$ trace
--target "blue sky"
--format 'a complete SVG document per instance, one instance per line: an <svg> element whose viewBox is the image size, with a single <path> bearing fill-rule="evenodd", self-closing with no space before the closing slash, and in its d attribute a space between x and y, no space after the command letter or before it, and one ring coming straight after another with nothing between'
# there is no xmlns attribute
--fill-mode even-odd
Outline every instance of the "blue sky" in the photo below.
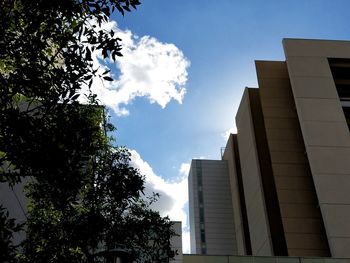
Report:
<svg viewBox="0 0 350 263"><path fill-rule="evenodd" d="M170 206L176 206L170 214L175 220L183 219L186 212L186 176L188 165L192 158L220 159L220 147L225 146L226 141L223 134L234 126L234 117L245 86L256 87L257 83L255 72L254 60L284 60L282 38L306 38L350 40L350 0L344 0L218 0L179 0L175 1L161 0L144 0L137 10L123 16L118 14L113 17L119 30L125 46L123 50L125 57L113 67L112 75L118 80L106 88L124 92L115 92L115 96L125 96L129 99L120 100L111 95L105 96L110 107L111 121L118 127L115 135L117 145L124 145L133 150L133 161L138 168L148 176L148 186L161 192L165 201L159 205L159 209L168 211ZM139 84L143 87L135 90L132 95L126 93ZM186 238L188 238L188 222L183 222ZM188 239L184 243L184 248L188 252ZM140 55L144 51L148 54L147 58ZM162 76L161 82L153 75ZM168 83L166 78L169 72L175 74L170 74ZM132 78L136 78L140 81L133 82ZM182 214L177 218L176 213ZM154 50L163 50L158 53ZM148 92L152 85L153 90Z"/></svg>

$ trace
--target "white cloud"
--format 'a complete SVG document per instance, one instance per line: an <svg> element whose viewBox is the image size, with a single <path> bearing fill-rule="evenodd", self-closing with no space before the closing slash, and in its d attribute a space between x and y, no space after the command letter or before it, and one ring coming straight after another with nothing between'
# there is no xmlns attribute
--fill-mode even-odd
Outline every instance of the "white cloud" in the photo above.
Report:
<svg viewBox="0 0 350 263"><path fill-rule="evenodd" d="M195 157L192 159L201 159L199 160L211 159L207 156L198 156L200 157Z"/></svg>
<svg viewBox="0 0 350 263"><path fill-rule="evenodd" d="M92 55L93 63L95 68L99 67L101 74L108 67L112 69L112 76L115 80L111 82L105 81L95 78L91 88L92 92L96 94L101 103L113 109L118 116L123 116L130 114L126 106L133 102L136 97L143 97L148 99L150 103L157 103L164 109L172 99L181 104L186 92L185 86L188 76L187 69L190 65L189 61L180 50L173 44L163 43L151 36L136 36L129 30L120 30L115 22L110 22L101 25L104 30L114 30L117 36L122 39L122 51L123 57L118 57L116 63L108 59L107 63L103 61L101 56L95 51ZM130 150L131 154L131 162L145 176L145 194L151 195L154 191L160 194L160 199L151 207L159 211L162 216L168 215L171 220L182 222L183 253L190 253L190 246L189 229L187 208L188 204L188 193L187 178L190 165L185 163L181 164L179 171L179 177L173 181L167 181L155 174L153 170L147 162L143 160L136 150ZM83 92L87 94L87 86Z"/></svg>
<svg viewBox="0 0 350 263"><path fill-rule="evenodd" d="M131 154L131 161L132 165L140 170L141 174L145 175L145 194L152 194L152 192L156 192L160 194L160 199L151 207L159 212L163 216L168 215L171 220L176 221L182 221L182 231L183 253L190 253L190 244L189 231L188 216L186 206L188 203L188 186L187 179L189 167L189 164L185 163L181 164L179 171L179 176L177 180L169 182L154 173L154 171L148 163L142 159L138 152L134 150L130 150Z"/></svg>
<svg viewBox="0 0 350 263"><path fill-rule="evenodd" d="M179 170L180 175L185 176L187 177L189 173L190 168L190 164L188 163L182 163Z"/></svg>
<svg viewBox="0 0 350 263"><path fill-rule="evenodd" d="M221 134L222 137L226 140L229 138L230 134L236 134L237 132L237 128L234 126L232 127L224 132L224 133Z"/></svg>
<svg viewBox="0 0 350 263"><path fill-rule="evenodd" d="M188 254L192 253L189 251L191 251L190 246L190 232L188 227L187 229L182 231L182 244L183 254Z"/></svg>
<svg viewBox="0 0 350 263"><path fill-rule="evenodd" d="M129 112L126 106L134 101L135 97L145 97L152 103L158 103L163 109L172 100L182 103L186 91L185 86L188 76L187 69L190 64L189 60L185 57L181 50L177 48L174 44L163 43L151 36L144 36L140 37L136 36L129 30L122 30L118 28L115 21L103 24L102 28L106 30L114 30L118 37L122 38L122 51L123 57L118 57L116 62L109 61L108 66L112 68L112 76L115 80L112 82L103 82L96 77L91 90L98 95L99 100L104 104L110 107L119 115L128 115ZM105 65L100 56L95 51L94 56L94 65L104 69Z"/></svg>

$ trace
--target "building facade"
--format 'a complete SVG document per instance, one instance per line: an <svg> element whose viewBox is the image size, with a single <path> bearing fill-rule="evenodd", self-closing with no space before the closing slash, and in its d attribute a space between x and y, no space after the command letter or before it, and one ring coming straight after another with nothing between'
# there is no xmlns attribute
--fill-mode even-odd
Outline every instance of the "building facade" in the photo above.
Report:
<svg viewBox="0 0 350 263"><path fill-rule="evenodd" d="M198 227L191 227L191 253L196 254L210 254L225 255L237 252L237 247L233 222L233 213L231 197L231 190L229 186L228 169L227 162L220 160L199 160L192 160L191 167L189 174L189 187L194 190L189 192L190 214L190 225Z"/></svg>
<svg viewBox="0 0 350 263"><path fill-rule="evenodd" d="M287 61L255 61L259 88L246 88L236 116L237 135L231 135L228 141L222 158L227 164L227 172L231 193L231 203L233 211L233 219L231 223L234 228L237 250L229 254L275 256L302 256L350 258L350 98L350 41L343 41L284 39L283 44ZM195 228L199 227L195 224L191 224Z"/></svg>

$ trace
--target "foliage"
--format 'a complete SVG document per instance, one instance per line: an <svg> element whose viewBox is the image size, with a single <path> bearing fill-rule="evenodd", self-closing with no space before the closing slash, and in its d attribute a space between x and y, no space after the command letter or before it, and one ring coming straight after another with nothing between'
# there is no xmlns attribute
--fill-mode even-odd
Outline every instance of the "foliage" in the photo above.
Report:
<svg viewBox="0 0 350 263"><path fill-rule="evenodd" d="M113 31L107 31L97 26L108 21L112 12L116 9L124 15L124 11L130 11L130 7L134 8L141 3L137 0L65 0L59 1L33 0L2 0L0 4L0 124L0 152L7 152L0 156L0 166L6 165L19 167L21 161L31 157L29 156L19 156L20 162L16 162L9 151L18 152L16 147L28 149L27 145L20 145L26 142L26 138L20 138L29 136L28 131L37 130L36 126L40 121L34 116L45 116L49 112L63 110L57 108L58 103L65 104L77 103L82 87L91 87L94 75L108 81L112 79L108 76L108 70L101 73L98 68L93 68L91 56L91 51L99 51L105 57L116 59L116 56L121 56L121 49L120 40ZM88 94L88 98L91 104L97 104L95 94ZM19 179L13 174L6 179L15 182ZM7 151L2 149L7 146Z"/></svg>
<svg viewBox="0 0 350 263"><path fill-rule="evenodd" d="M97 50L102 53L104 58L109 57L115 60L117 56L121 56L121 39L117 37L113 30L107 31L97 26L108 21L112 12L116 9L124 15L124 11L130 11L130 7L134 8L141 3L137 0L73 0L51 1L39 0L35 1L29 0L2 0L0 4L0 25L2 29L0 33L0 69L2 73L0 85L7 88L1 94L2 103L11 103L14 95L21 94L30 99L40 99L43 104L53 106L59 101L70 102L75 101L78 97L77 91L85 84L91 85L92 76L97 74L98 69L93 68L91 56L91 51ZM110 79L106 75L104 79Z"/></svg>
<svg viewBox="0 0 350 263"><path fill-rule="evenodd" d="M47 262L47 258L52 258L52 262L94 262L93 255L103 247L108 249L113 248L115 244L123 244L130 248L139 262L152 262L156 260L163 262L169 257L173 255L170 249L169 238L174 235L169 219L160 217L158 213L148 208L153 199L149 201L143 199L142 193L144 180L137 169L130 166L130 153L123 147L114 148L110 144L99 124L99 120L103 119L103 113L100 108L92 107L69 107L66 114L59 118L55 115L51 117L50 125L46 124L47 130L42 134L49 134L41 140L43 147L50 146L39 152L49 151L45 160L45 164L38 165L35 183L30 184L28 188L28 195L30 199L27 237L24 248L23 262ZM56 129L70 129L63 133Z"/></svg>
<svg viewBox="0 0 350 263"><path fill-rule="evenodd" d="M13 237L13 233L20 231L22 225L16 224L15 219L11 218L9 218L9 214L6 210L1 204L0 207L0 258L0 262L8 262L10 263L15 262L16 258L15 256L16 254L16 250L17 246L13 244L12 239Z"/></svg>
<svg viewBox="0 0 350 263"><path fill-rule="evenodd" d="M93 76L98 76L107 81L111 80L107 71L94 68L91 56L92 51L100 51L103 57L115 60L121 53L121 41L113 31L107 31L98 26L107 21L116 9L123 15L140 4L138 0L65 0L59 1L33 0L2 0L0 4L0 94L0 181L13 185L25 177L33 177L33 181L27 188L28 206L27 238L22 245L22 253L17 254L19 262L95 262L94 254L104 248L111 248L118 242L130 247L138 262L166 261L172 254L169 245L169 238L174 235L169 218L162 218L148 207L154 198L148 200L143 197L144 178L130 163L130 154L125 148L113 147L107 134L114 127L106 121L106 114L103 107L99 106L95 94L88 94L89 105L79 105L78 100L83 86L91 88ZM13 232L21 228L1 210L0 218L2 239L12 261L16 261L14 255L16 248L10 241Z"/></svg>

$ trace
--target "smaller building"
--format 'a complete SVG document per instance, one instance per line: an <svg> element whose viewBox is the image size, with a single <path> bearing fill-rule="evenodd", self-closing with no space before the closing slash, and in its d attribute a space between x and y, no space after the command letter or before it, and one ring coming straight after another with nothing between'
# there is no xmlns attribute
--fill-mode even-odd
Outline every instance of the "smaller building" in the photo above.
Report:
<svg viewBox="0 0 350 263"><path fill-rule="evenodd" d="M202 160L192 160L191 168L189 174L189 196L191 235L191 253L198 254L206 254L227 255L237 252L237 247L234 227L233 223L233 214L230 183L228 175L228 166L226 161L222 160Z"/></svg>
<svg viewBox="0 0 350 263"><path fill-rule="evenodd" d="M170 241L171 247L172 249L176 251L176 255L175 255L174 259L170 260L170 262L178 263L182 263L183 261L182 241L182 222L180 221L173 221L173 229L176 234L176 235L172 237Z"/></svg>

